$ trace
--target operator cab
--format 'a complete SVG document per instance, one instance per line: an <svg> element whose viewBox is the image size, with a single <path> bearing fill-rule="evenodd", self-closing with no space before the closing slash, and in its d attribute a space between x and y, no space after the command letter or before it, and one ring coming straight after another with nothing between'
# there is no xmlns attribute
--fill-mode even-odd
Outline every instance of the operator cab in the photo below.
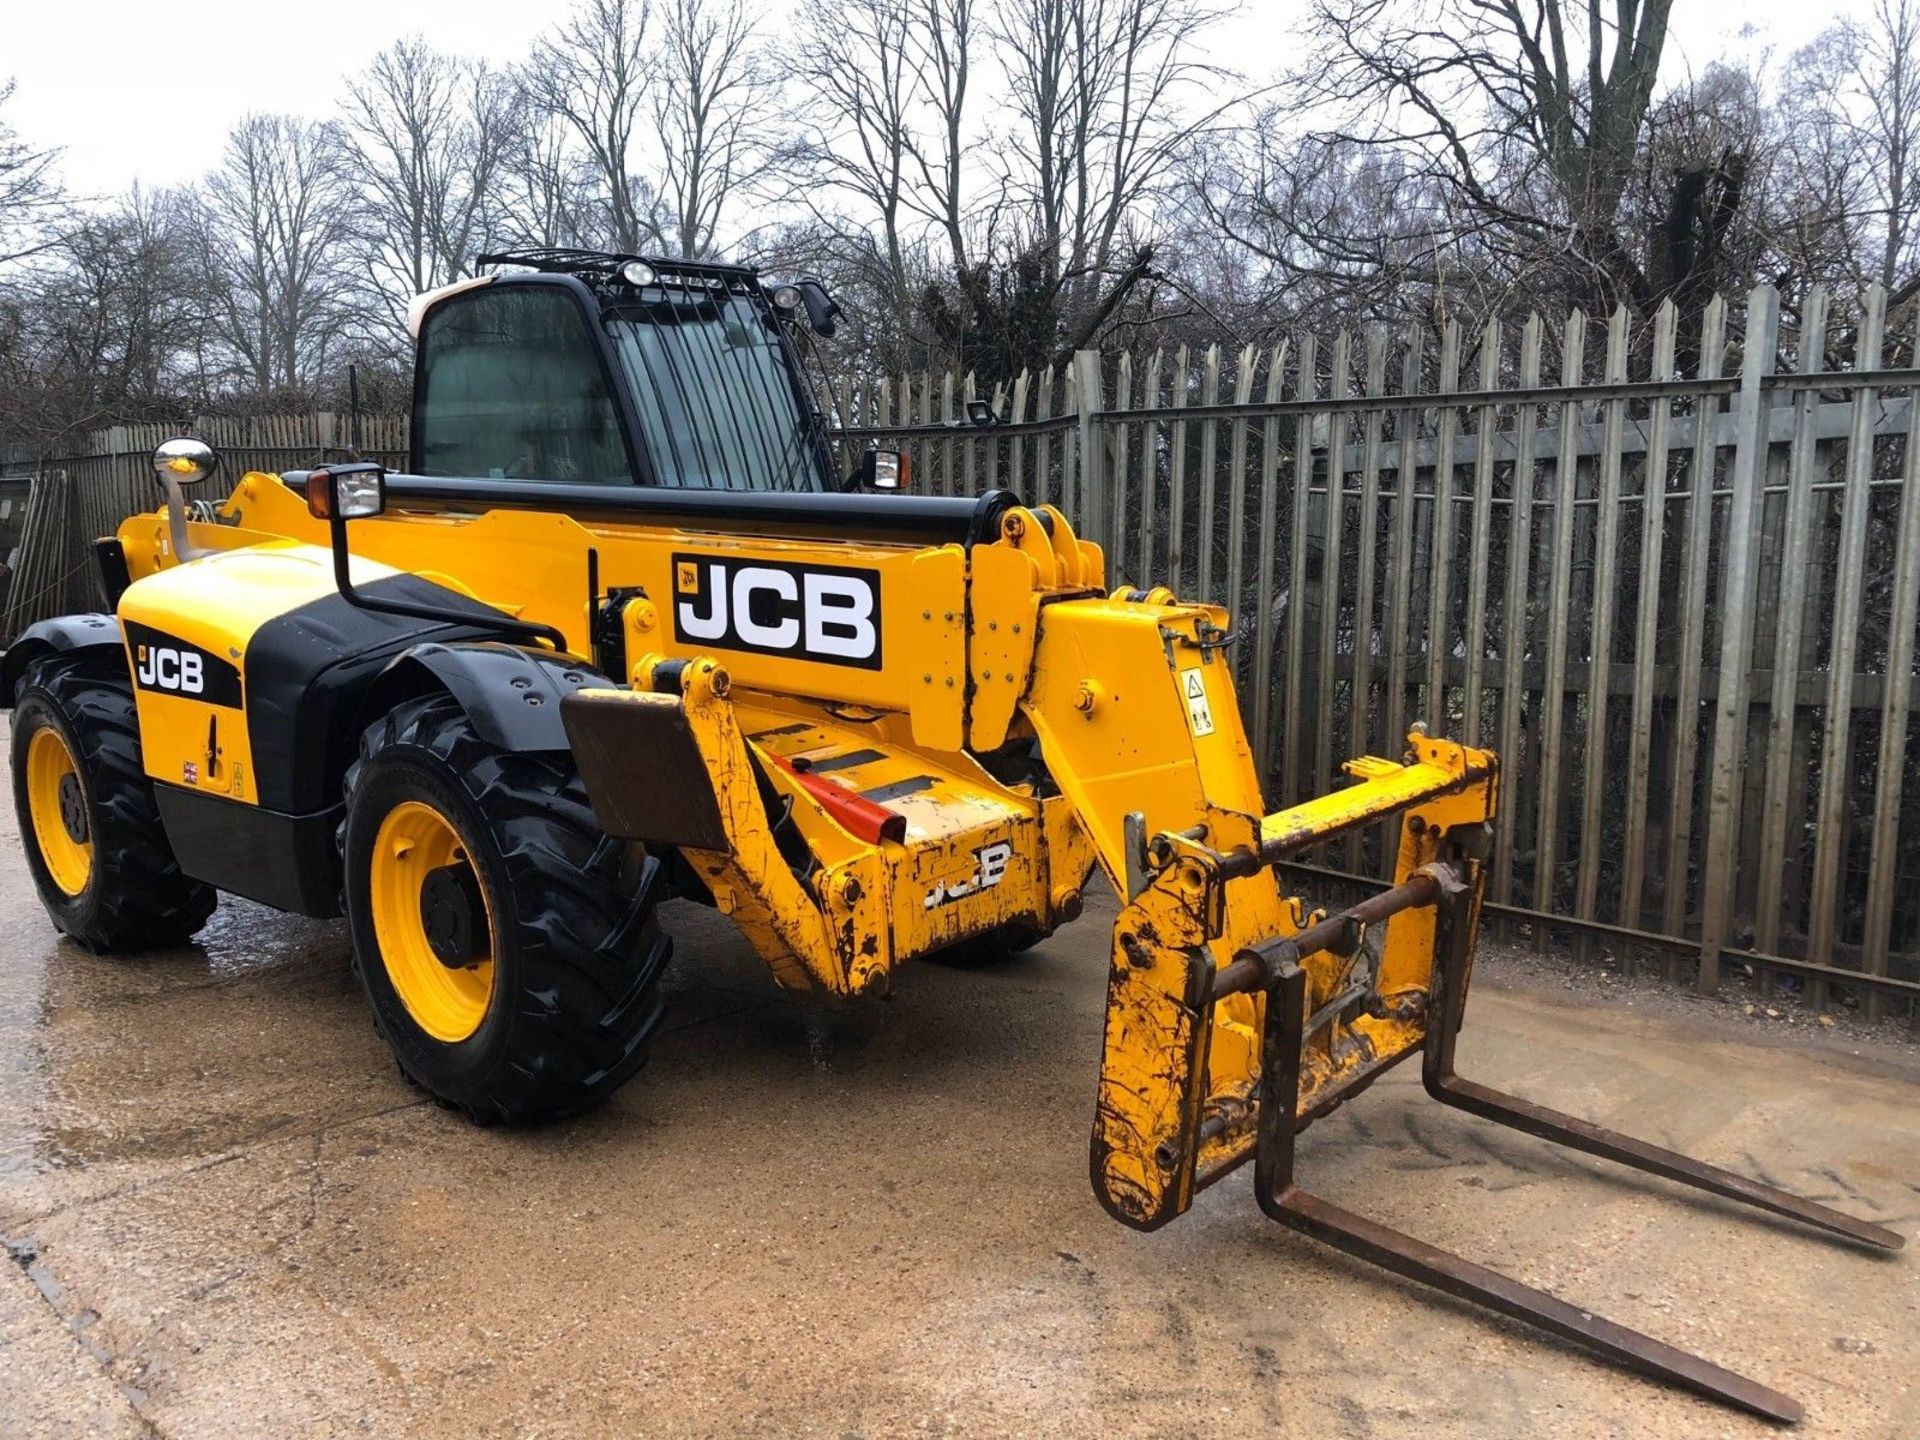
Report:
<svg viewBox="0 0 1920 1440"><path fill-rule="evenodd" d="M748 267L577 250L521 250L478 257L476 264L519 267L473 277L417 297L408 311L416 355L408 466L396 475L366 461L282 473L283 483L306 494L313 515L334 522L378 516L392 498L401 508L469 514L527 507L581 517L640 517L698 528L966 546L999 538L1001 517L1018 499L997 488L972 497L909 495L910 463L902 451L868 446L851 476L838 473L831 435L805 371L814 336L832 336L840 310L817 279L770 286Z"/></svg>
<svg viewBox="0 0 1920 1440"><path fill-rule="evenodd" d="M409 314L417 345L409 472L420 477L591 486L804 493L840 491L825 425L804 372L803 357L813 334L832 335L839 309L817 280L769 287L748 267L544 248L481 256L478 263L522 268L470 279L420 297Z"/></svg>

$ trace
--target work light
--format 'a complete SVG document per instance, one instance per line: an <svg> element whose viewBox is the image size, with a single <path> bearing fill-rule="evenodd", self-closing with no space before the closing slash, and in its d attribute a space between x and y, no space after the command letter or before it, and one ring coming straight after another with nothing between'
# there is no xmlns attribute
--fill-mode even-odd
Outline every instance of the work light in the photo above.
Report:
<svg viewBox="0 0 1920 1440"><path fill-rule="evenodd" d="M906 489L910 482L911 469L909 456L897 450L875 449L866 452L863 458L861 481L867 489L894 491Z"/></svg>
<svg viewBox="0 0 1920 1440"><path fill-rule="evenodd" d="M310 512L315 518L347 520L377 516L384 510L384 467L372 462L356 462L348 464L317 468L308 472L305 487Z"/></svg>

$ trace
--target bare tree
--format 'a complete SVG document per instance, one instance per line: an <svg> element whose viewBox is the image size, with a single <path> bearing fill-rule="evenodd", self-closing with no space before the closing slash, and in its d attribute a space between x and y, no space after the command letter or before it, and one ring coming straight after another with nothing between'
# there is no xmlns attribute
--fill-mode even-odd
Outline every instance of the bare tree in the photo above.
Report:
<svg viewBox="0 0 1920 1440"><path fill-rule="evenodd" d="M1154 248L1142 225L1151 197L1170 181L1178 160L1229 106L1208 94L1229 76L1200 57L1197 42L1223 12L1202 0L999 0L992 23L1020 123L1009 138L1005 184L1027 203L1016 251L1038 254L1049 274L1060 331L1055 349L1062 354L1091 342L1151 271ZM1032 304L1035 296L1022 292L1020 303Z"/></svg>
<svg viewBox="0 0 1920 1440"><path fill-rule="evenodd" d="M954 270L964 270L968 263L967 229L970 217L963 184L968 154L967 102L971 83L976 29L974 0L920 0L912 12L915 21L906 30L906 52L920 98L930 112L928 134L910 130L906 136L920 182L913 206L942 229Z"/></svg>
<svg viewBox="0 0 1920 1440"><path fill-rule="evenodd" d="M1350 324L1362 318L1399 317L1411 312L1440 313L1463 302L1454 289L1476 284L1469 267L1443 265L1443 253L1459 251L1463 238L1442 189L1420 175L1402 154L1322 135L1287 132L1267 112L1237 136L1197 149L1187 162L1182 209L1190 232L1221 239L1252 264L1245 301L1257 310Z"/></svg>
<svg viewBox="0 0 1920 1440"><path fill-rule="evenodd" d="M1741 290L1766 269L1764 218L1777 200L1776 141L1770 130L1763 80L1758 71L1731 64L1710 64L1690 81L1673 87L1649 108L1632 172L1615 226L1644 278L1644 292L1628 296L1643 303L1650 296L1673 299L1685 320L1685 334L1716 291ZM1790 273L1775 272L1790 308L1799 302ZM1681 356L1690 354L1683 337Z"/></svg>
<svg viewBox="0 0 1920 1440"><path fill-rule="evenodd" d="M0 435L28 440L43 453L63 453L76 431L121 420L179 415L182 396L199 394L204 311L186 194L135 189L123 198L97 207L67 226L36 262L17 271L0 304L0 332L9 331L8 315L21 322L12 334L0 334Z"/></svg>
<svg viewBox="0 0 1920 1440"><path fill-rule="evenodd" d="M604 210L605 241L621 251L635 251L653 230L653 194L639 172L642 119L648 115L647 100L653 65L647 46L651 11L649 0L580 0L552 35L537 42L521 76L531 101L542 110L564 121L587 158Z"/></svg>
<svg viewBox="0 0 1920 1440"><path fill-rule="evenodd" d="M776 148L777 86L757 43L755 21L742 0L665 0L663 51L656 60L651 105L663 161L659 195L666 217L659 238L679 255L690 258L710 252L728 205L765 174Z"/></svg>
<svg viewBox="0 0 1920 1440"><path fill-rule="evenodd" d="M1828 205L1831 221L1844 228L1853 276L1908 293L1920 271L1920 0L1878 0L1866 20L1845 20L1828 29L1792 57L1791 67L1806 80L1785 101L1788 161L1807 182L1810 201L1816 195Z"/></svg>
<svg viewBox="0 0 1920 1440"><path fill-rule="evenodd" d="M911 11L892 0L804 0L792 23L801 38L789 57L788 84L806 93L801 132L788 147L791 155L818 188L798 197L818 218L827 218L836 200L854 206L858 224L874 224L892 304L904 307L909 293L907 228L914 210L910 202L916 75L910 41Z"/></svg>
<svg viewBox="0 0 1920 1440"><path fill-rule="evenodd" d="M1189 0L1000 0L994 26L1021 123L1008 138L1011 153L1024 171L1014 183L1036 207L1041 237L1069 269L1102 264L1127 212L1168 169L1193 134L1219 112L1210 105L1194 116L1185 103L1203 82L1223 77L1222 72L1198 59L1194 42L1220 12Z"/></svg>
<svg viewBox="0 0 1920 1440"><path fill-rule="evenodd" d="M802 0L774 45L748 0L574 0L519 65L504 73L403 40L349 78L338 126L249 119L198 193L83 204L59 193L54 155L0 124L0 438L211 392L318 395L349 356L404 393L406 298L466 273L476 254L504 242L741 255L779 273L818 272L849 302L841 343L877 369L954 363L998 376L1113 339L1265 339L1285 324L1488 315L1513 307L1678 302L1685 317L1761 278L1777 284L1789 315L1814 283L1886 283L1899 303L1920 290L1920 0L1877 0L1782 63L1710 64L1677 82L1658 79L1672 0L1312 0L1309 53L1277 100L1209 61L1209 25L1236 0Z"/></svg>
<svg viewBox="0 0 1920 1440"><path fill-rule="evenodd" d="M123 414L131 407L143 410L198 380L196 361L204 338L205 295L195 281L189 197L178 191L144 191L137 187L120 201L87 219L63 236L60 249L68 258L70 315L84 318L66 332L69 368L91 393L99 407Z"/></svg>
<svg viewBox="0 0 1920 1440"><path fill-rule="evenodd" d="M539 246L585 245L594 241L599 223L599 190L592 166L574 144L571 125L521 95L510 105L501 171L499 200L493 225L497 238L505 243Z"/></svg>
<svg viewBox="0 0 1920 1440"><path fill-rule="evenodd" d="M1871 20L1857 26L1859 57L1852 94L1861 111L1860 140L1882 232L1877 278L1890 288L1908 282L1901 290L1910 294L1920 269L1920 0L1877 0Z"/></svg>
<svg viewBox="0 0 1920 1440"><path fill-rule="evenodd" d="M258 394L301 388L316 379L343 324L343 254L354 224L340 161L340 139L334 127L276 115L250 115L230 135L222 164L205 179L199 242L212 305L211 325L218 339L232 351L239 377Z"/></svg>
<svg viewBox="0 0 1920 1440"><path fill-rule="evenodd" d="M377 56L362 75L349 80L342 129L345 168L361 199L353 235L366 292L360 308L375 320L375 331L391 344L404 345L406 306L413 295L463 276L484 239L511 137L511 100L500 76L484 65L441 54L416 38L403 40Z"/></svg>
<svg viewBox="0 0 1920 1440"><path fill-rule="evenodd" d="M63 193L54 169L58 150L34 147L23 140L4 116L0 116L0 264L36 253L50 243L43 229L63 204ZM5 106L14 94L15 82L10 79L0 83L0 109Z"/></svg>
<svg viewBox="0 0 1920 1440"><path fill-rule="evenodd" d="M1293 76L1294 115L1334 114L1333 139L1399 151L1453 195L1450 207L1494 246L1560 258L1573 297L1601 306L1621 297L1654 298L1634 249L1617 228L1659 72L1672 0L1318 0L1313 16L1314 54Z"/></svg>

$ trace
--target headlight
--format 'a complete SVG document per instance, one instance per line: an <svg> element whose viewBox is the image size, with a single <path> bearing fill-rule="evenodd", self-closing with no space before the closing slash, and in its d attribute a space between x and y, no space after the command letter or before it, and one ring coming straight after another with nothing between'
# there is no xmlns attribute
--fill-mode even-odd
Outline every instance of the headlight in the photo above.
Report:
<svg viewBox="0 0 1920 1440"><path fill-rule="evenodd" d="M792 311L798 309L803 302L802 293L797 286L789 284L777 286L771 293L772 303L781 310Z"/></svg>
<svg viewBox="0 0 1920 1440"><path fill-rule="evenodd" d="M641 260L630 260L622 265L618 272L620 278L626 283L636 288L643 288L657 284L658 277L652 266Z"/></svg>

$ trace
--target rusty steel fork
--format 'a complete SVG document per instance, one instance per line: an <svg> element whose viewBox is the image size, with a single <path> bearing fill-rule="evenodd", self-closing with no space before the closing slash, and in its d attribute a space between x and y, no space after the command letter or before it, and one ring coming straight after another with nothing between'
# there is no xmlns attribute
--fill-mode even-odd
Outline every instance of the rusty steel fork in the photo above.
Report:
<svg viewBox="0 0 1920 1440"><path fill-rule="evenodd" d="M1791 1397L1684 1351L1339 1207L1299 1187L1294 1170L1299 1074L1305 1040L1306 973L1298 963L1300 952L1284 945L1265 947L1268 989L1255 1168L1256 1195L1264 1214L1292 1229L1383 1268L1554 1334L1634 1370L1777 1422L1791 1424L1803 1417L1804 1407ZM1435 900L1434 973L1423 1062L1424 1088L1437 1101L1531 1134L1812 1225L1841 1238L1888 1252L1904 1247L1901 1234L1724 1170L1461 1078L1454 1071L1455 1042L1464 1001L1471 935L1468 887L1449 871Z"/></svg>

